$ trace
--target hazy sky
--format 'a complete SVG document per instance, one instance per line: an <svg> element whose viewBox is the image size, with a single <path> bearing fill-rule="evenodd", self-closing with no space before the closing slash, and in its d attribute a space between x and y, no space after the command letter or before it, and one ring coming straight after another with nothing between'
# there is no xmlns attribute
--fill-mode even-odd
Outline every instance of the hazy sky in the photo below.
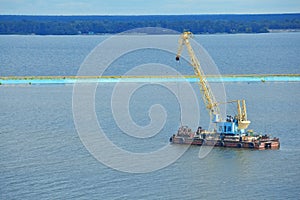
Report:
<svg viewBox="0 0 300 200"><path fill-rule="evenodd" d="M22 14L45 15L124 15L133 14L137 15L142 14L201 14L248 13L289 13L293 12L300 13L300 0L0 0L0 14Z"/></svg>

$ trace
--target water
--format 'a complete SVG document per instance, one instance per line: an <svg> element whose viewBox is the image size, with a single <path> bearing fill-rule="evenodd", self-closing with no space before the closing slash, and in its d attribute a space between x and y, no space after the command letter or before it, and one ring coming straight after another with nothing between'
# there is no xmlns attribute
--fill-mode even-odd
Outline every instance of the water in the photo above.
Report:
<svg viewBox="0 0 300 200"><path fill-rule="evenodd" d="M281 150L254 151L249 150L214 148L205 159L198 159L199 147L190 147L182 157L170 165L157 171L143 174L136 174L121 172L108 167L99 162L90 154L81 141L75 127L72 110L72 99L73 85L38 85L0 86L0 199L177 199L291 199L297 199L300 194L298 187L300 183L300 167L299 108L298 103L300 99L299 83L225 83L227 99L246 98L249 118L252 122L251 126L254 130L268 133L281 139ZM196 36L197 40L201 41L218 65L221 73L299 73L300 60L296 54L300 49L299 43L300 33L290 34L280 34ZM105 36L0 36L1 61L0 75L75 75L85 57L99 42L104 40ZM105 83L97 87L95 109L100 124L110 140L124 149L135 152L144 152L153 151L168 144L168 137L177 130L179 123L179 106L174 95L162 86L153 84L147 85L136 91L129 102L132 119L140 126L145 126L151 122L147 112L151 106L158 103L163 106L168 117L162 131L153 137L146 139L138 139L124 134L117 125L111 111L111 96L115 83ZM206 127L208 119L203 103L200 103L201 123ZM193 87L197 93L197 85L193 83ZM233 106L229 106L227 110L232 111ZM121 159L120 163L127 161Z"/></svg>
<svg viewBox="0 0 300 200"><path fill-rule="evenodd" d="M217 64L221 74L285 74L283 73L296 74L300 72L299 68L300 58L298 54L300 46L300 40L299 33L282 33L282 34L218 35L211 35L195 36L195 39L202 44ZM0 36L0 76L61 76L76 75L80 65L91 50L104 40L109 36ZM165 53L164 57L156 52L147 52L147 56L134 55L128 59L127 66L136 66L140 63L149 63L154 61L175 66L173 56ZM122 68L114 71L114 75L121 73L124 64L127 60L122 60ZM175 46L177 42L177 36L175 36ZM130 62L135 57L135 63ZM164 59L169 55L171 59ZM192 73L191 69L187 72Z"/></svg>

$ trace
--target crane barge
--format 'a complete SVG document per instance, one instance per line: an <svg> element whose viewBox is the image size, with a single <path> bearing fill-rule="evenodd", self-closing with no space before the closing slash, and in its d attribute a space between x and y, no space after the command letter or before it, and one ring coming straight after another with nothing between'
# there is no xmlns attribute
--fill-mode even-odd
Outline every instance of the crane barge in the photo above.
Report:
<svg viewBox="0 0 300 200"><path fill-rule="evenodd" d="M217 102L215 97L205 77L205 75L190 43L190 39L192 36L192 32L186 31L179 37L179 48L176 56L176 60L179 61L184 46L186 46L190 59L190 63L193 68L195 74L199 79L198 83L203 100L210 117L211 122L213 123L215 128L211 131L205 130L200 127L194 132L187 126L182 126L178 129L177 133L172 135L170 138L170 142L174 144L204 145L226 147L260 149L279 149L280 145L279 138L271 138L270 136L257 134L252 131L247 129L251 122L247 118L246 102L244 99L231 101L226 103L237 103L237 113L235 116L227 115L225 120L221 117L219 105L222 103Z"/></svg>

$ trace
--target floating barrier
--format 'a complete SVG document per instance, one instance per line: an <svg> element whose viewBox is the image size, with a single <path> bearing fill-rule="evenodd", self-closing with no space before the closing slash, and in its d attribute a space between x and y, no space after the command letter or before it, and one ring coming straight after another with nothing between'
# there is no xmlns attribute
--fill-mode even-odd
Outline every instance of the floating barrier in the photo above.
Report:
<svg viewBox="0 0 300 200"><path fill-rule="evenodd" d="M0 85L7 85L30 84L64 84L87 83L107 83L130 82L132 83L137 82L186 82L197 82L200 80L195 76L185 75L187 76L26 76L4 77L0 77ZM300 74L277 74L273 75L271 74L269 75L224 75L220 76L212 75L205 76L208 82L271 82L300 82Z"/></svg>

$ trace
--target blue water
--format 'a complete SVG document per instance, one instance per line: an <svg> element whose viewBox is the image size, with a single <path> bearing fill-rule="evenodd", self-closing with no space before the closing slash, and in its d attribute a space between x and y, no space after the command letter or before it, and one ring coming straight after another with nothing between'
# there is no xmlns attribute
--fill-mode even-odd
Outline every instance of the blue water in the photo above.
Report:
<svg viewBox="0 0 300 200"><path fill-rule="evenodd" d="M215 62L219 69L221 74L295 74L300 73L299 65L300 61L299 53L300 45L300 33L282 33L280 34L273 34L207 35L195 36L195 40L203 45ZM0 37L0 76L59 76L76 75L80 65L93 48L106 39L109 36L1 36ZM122 75L125 63L129 67L145 63L157 62L177 67L174 61L174 55L168 54L163 55L154 51L147 51L147 56L137 60L143 52L138 52L135 54L127 55L128 59L118 65L118 69L113 69L113 75ZM191 74L191 69L184 72ZM135 58L135 63L129 61ZM175 36L175 41L177 44L177 36Z"/></svg>
<svg viewBox="0 0 300 200"><path fill-rule="evenodd" d="M180 158L170 165L154 172L139 174L121 172L106 166L98 161L90 154L81 141L75 127L72 109L73 85L36 85L0 86L0 199L177 199L299 199L300 171L299 103L300 98L299 83L225 83L227 99L247 99L248 116L252 123L250 128L263 133L267 133L280 138L281 146L279 150L256 151L248 150L214 148L205 159L198 159L199 147L191 147ZM214 59L222 73L263 73L299 73L299 33L291 34L281 34L195 36L203 44ZM87 54L102 40L104 36L0 36L1 55L0 75L74 75ZM131 118L139 125L144 126L151 122L148 111L151 106L159 103L164 107L167 117L164 127L156 136L146 139L138 139L124 134L115 121L111 108L111 97L115 83L99 84L95 96L95 110L100 124L110 140L124 149L134 152L149 152L167 145L170 135L174 133L179 125L180 108L174 94L157 84L149 84L136 91L129 102ZM201 115L200 123L207 126L208 117L198 94ZM234 105L228 105L229 113L235 109ZM191 83L194 90L198 92L196 83ZM174 148L184 148L178 145ZM127 161L121 159L120 163Z"/></svg>

